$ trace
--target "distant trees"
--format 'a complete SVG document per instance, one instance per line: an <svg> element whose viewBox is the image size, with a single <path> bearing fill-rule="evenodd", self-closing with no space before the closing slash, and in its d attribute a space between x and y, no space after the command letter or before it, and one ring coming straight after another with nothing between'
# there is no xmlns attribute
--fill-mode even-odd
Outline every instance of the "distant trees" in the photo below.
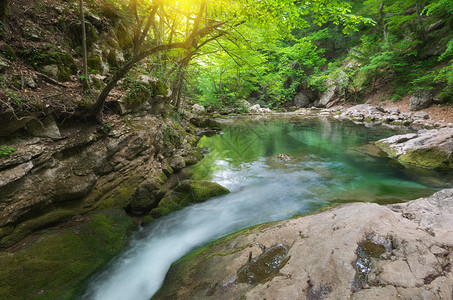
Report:
<svg viewBox="0 0 453 300"><path fill-rule="evenodd" d="M89 114L95 116L100 113L110 92L129 71L140 62L150 57L157 57L172 50L181 49L179 61L174 62L173 67L166 71L174 74L174 104L179 107L181 103L181 90L184 83L184 77L186 70L193 58L203 54L208 56L210 50L200 51L213 41L219 46L219 39L223 37L235 43L247 43L251 41L239 41L243 28L238 26L246 23L261 27L277 26L278 30L272 32L277 34L269 39L275 39L290 34L292 29L305 26L307 22L303 15L310 15L312 22L321 25L327 22L333 22L342 25L345 31L354 30L356 25L365 20L353 14L348 4L335 0L295 1L287 0L260 2L249 0L187 0L183 1L169 0L129 0L128 7L134 19L135 29L133 41L133 49L131 58L117 69L98 96ZM223 47L222 51L230 51Z"/></svg>

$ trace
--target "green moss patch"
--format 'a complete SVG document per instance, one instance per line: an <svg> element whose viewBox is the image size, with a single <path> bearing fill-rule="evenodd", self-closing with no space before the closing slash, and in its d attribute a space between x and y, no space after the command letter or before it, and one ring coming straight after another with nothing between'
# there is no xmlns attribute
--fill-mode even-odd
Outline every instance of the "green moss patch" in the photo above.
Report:
<svg viewBox="0 0 453 300"><path fill-rule="evenodd" d="M56 49L52 47L47 47L39 48L33 47L33 48L22 51L19 53L32 67L36 69L40 69L44 66L51 65L57 65L60 71L69 74L76 74L78 70L77 64L73 57L68 53L65 52L55 51Z"/></svg>
<svg viewBox="0 0 453 300"><path fill-rule="evenodd" d="M427 149L421 149L411 150L404 154L398 157L398 159L400 162L414 165L426 168L433 169L441 169L439 170L448 169L453 169L453 159L452 155L439 149L433 148Z"/></svg>
<svg viewBox="0 0 453 300"><path fill-rule="evenodd" d="M137 188L143 179L140 177L130 177L125 180L123 178L119 178L115 184L110 183L106 186L107 190L102 189L91 194L86 198L85 202L89 205L92 201L96 201L94 207L99 208L124 208L128 206ZM117 187L112 190L112 186Z"/></svg>
<svg viewBox="0 0 453 300"><path fill-rule="evenodd" d="M0 247L10 246L13 243L29 235L38 229L53 225L64 220L72 217L77 214L77 211L64 209L57 209L45 214L40 216L36 218L28 220L20 224L14 228L14 230L0 240Z"/></svg>
<svg viewBox="0 0 453 300"><path fill-rule="evenodd" d="M378 140L375 144L380 147L383 151L387 153L389 157L394 158L396 155L396 150L392 149L389 144L379 141Z"/></svg>
<svg viewBox="0 0 453 300"><path fill-rule="evenodd" d="M92 70L93 73L99 73L102 69L102 61L100 57L98 56L94 56L92 57L88 57L87 59L87 63L88 67Z"/></svg>
<svg viewBox="0 0 453 300"><path fill-rule="evenodd" d="M198 180L187 180L182 182L172 191L166 194L162 200L159 203L158 207L151 211L151 215L154 217L158 217L166 215L173 211L179 210L190 204L202 202L207 200L212 197L223 195L229 193L229 190L218 184L213 182Z"/></svg>
<svg viewBox="0 0 453 300"><path fill-rule="evenodd" d="M70 228L49 230L41 235L34 244L27 248L13 253L5 252L0 252L0 294L3 299L73 299L84 281L108 262L123 248L127 231L132 222L130 218L121 210L116 211L110 210L74 219Z"/></svg>

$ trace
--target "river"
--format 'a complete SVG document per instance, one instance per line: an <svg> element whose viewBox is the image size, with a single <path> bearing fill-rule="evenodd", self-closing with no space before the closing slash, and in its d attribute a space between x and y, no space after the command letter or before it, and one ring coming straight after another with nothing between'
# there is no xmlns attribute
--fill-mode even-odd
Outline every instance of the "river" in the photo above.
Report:
<svg viewBox="0 0 453 300"><path fill-rule="evenodd" d="M160 287L171 264L194 249L220 237L249 226L265 222L274 221L314 212L332 204L355 201L369 201L384 204L400 202L429 195L441 188L452 186L453 177L451 173L432 171L401 165L385 157L368 143L400 132L384 127L369 127L326 119L301 119L297 117L269 118L259 119L230 118L224 121L223 133L210 137L203 137L199 145L210 150L208 155L199 163L188 170L193 173L193 178L214 181L228 188L232 193L193 205L158 220L134 234L126 250L116 258L101 272L89 280L89 284L81 299L128 299L132 300L149 299Z"/></svg>

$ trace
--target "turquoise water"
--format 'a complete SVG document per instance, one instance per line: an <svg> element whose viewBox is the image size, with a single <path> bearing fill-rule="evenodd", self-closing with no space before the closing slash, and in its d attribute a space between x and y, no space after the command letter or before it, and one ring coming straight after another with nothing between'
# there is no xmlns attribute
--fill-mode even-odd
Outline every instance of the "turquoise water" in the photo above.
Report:
<svg viewBox="0 0 453 300"><path fill-rule="evenodd" d="M240 177L260 177L260 184L279 183L282 189L290 189L294 192L300 189L307 189L309 200L314 205L327 202L341 202L366 201L384 204L405 201L428 195L440 188L451 186L453 181L452 172L441 172L401 165L388 157L371 142L396 134L405 133L386 127L367 127L345 121L341 122L326 118L322 119L302 119L293 117L249 120L243 118L227 120L222 134L211 137L203 137L199 145L209 149L209 155L192 169L195 179L212 180L234 190L239 189L243 181ZM279 160L273 156L284 153L291 158L287 161ZM316 183L310 183L307 187L307 182L316 177Z"/></svg>
<svg viewBox="0 0 453 300"><path fill-rule="evenodd" d="M230 194L214 198L202 203L190 206L159 219L138 232L126 250L109 264L106 269L89 280L90 284L81 299L149 299L160 287L171 264L189 252L204 244L251 225L288 218L297 215L315 212L329 205L342 202L365 201L383 203L395 203L429 195L441 188L453 186L453 172L438 172L401 165L385 157L369 142L400 133L384 127L374 127L368 128L348 122L340 122L328 119L317 119L303 120L291 117L268 118L261 119L234 118L225 120L222 134L202 138L200 142L209 152L201 162L184 171L193 174L193 178L216 181L231 190ZM279 155L284 158L290 160L279 160L273 156Z"/></svg>

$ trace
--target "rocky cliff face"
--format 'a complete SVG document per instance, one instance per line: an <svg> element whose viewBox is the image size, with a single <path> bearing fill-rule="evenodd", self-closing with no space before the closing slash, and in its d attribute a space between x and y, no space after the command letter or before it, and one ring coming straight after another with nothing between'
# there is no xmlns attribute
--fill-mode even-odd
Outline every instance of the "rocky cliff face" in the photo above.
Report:
<svg viewBox="0 0 453 300"><path fill-rule="evenodd" d="M133 202L135 211L148 212L158 204L144 204L137 189L144 182L152 182L152 190L160 190L168 175L188 164L195 163L202 155L192 147L198 139L184 130L179 123L151 116L118 119L102 126L75 124L69 124L59 129L60 134L59 138L19 136L9 142L17 150L11 156L0 158L0 237L0 247L8 246L36 230L62 221L94 209L111 208L128 208Z"/></svg>

